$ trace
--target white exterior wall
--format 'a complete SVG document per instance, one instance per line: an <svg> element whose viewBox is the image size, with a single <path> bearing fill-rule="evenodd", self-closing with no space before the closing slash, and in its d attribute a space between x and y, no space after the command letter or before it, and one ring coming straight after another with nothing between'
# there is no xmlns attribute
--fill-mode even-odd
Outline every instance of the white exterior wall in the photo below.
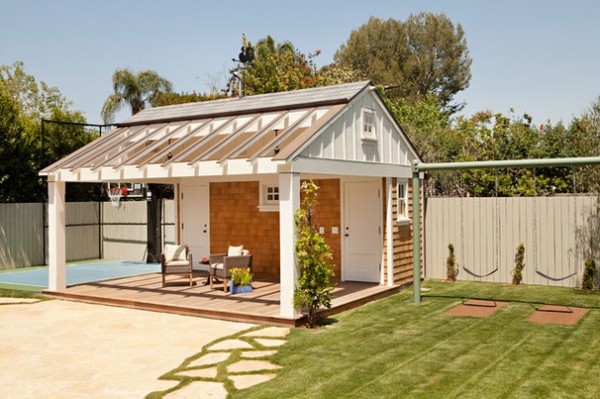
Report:
<svg viewBox="0 0 600 399"><path fill-rule="evenodd" d="M355 99L346 107L346 111L338 118L301 153L303 157L335 160L403 165L410 166L414 157L406 143L406 138L392 119L388 117L388 112L374 94L370 92ZM377 141L364 140L362 136L362 115L363 109L374 110L374 114L377 133Z"/></svg>

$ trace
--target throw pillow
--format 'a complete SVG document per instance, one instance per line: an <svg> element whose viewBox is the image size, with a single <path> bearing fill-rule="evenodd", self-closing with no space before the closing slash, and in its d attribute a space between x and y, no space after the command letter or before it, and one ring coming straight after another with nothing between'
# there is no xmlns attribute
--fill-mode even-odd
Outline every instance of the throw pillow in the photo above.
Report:
<svg viewBox="0 0 600 399"><path fill-rule="evenodd" d="M228 256L241 256L242 254L243 249L243 245L241 246L230 246L228 250Z"/></svg>
<svg viewBox="0 0 600 399"><path fill-rule="evenodd" d="M165 258L167 262L172 261L186 261L186 249L185 245L179 245L165 244Z"/></svg>

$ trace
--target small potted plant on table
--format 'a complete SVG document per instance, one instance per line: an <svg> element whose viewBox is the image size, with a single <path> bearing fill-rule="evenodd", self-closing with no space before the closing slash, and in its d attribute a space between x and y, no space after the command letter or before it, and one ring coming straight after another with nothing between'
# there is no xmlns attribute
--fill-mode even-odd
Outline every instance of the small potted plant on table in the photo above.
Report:
<svg viewBox="0 0 600 399"><path fill-rule="evenodd" d="M253 274L251 273L249 268L235 268L231 270L231 280L229 281L231 294L236 294L252 292L253 289L251 285L252 281Z"/></svg>

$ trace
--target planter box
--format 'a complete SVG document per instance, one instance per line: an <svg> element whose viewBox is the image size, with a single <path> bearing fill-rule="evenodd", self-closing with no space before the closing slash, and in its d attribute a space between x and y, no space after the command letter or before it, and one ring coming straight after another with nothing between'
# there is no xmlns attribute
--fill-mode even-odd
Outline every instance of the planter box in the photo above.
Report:
<svg viewBox="0 0 600 399"><path fill-rule="evenodd" d="M248 293L253 291L253 289L251 285L243 286L235 286L233 280L229 280L230 289L230 293L233 294L239 294Z"/></svg>

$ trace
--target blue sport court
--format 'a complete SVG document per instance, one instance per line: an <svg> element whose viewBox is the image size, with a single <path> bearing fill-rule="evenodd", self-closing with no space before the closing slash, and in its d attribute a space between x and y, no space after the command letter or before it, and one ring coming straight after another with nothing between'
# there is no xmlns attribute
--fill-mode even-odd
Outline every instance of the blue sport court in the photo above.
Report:
<svg viewBox="0 0 600 399"><path fill-rule="evenodd" d="M148 263L137 261L109 260L111 261L101 261L89 263L79 263L71 264L66 267L66 279L67 285L71 285L131 276L143 274L160 272L160 263ZM31 286L46 288L48 287L48 277L49 271L47 267L40 268L0 273L0 283Z"/></svg>

